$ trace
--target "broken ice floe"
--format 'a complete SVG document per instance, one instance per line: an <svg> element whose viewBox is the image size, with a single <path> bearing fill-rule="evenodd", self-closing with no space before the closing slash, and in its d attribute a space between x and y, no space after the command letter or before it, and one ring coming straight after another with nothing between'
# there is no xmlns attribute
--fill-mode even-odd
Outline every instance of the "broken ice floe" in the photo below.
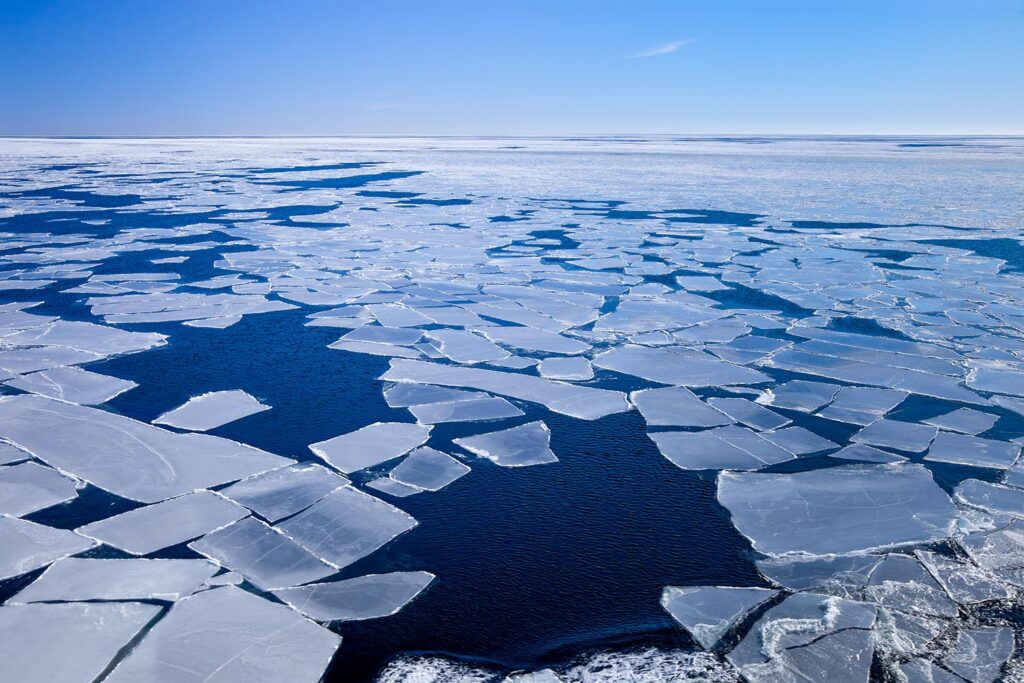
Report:
<svg viewBox="0 0 1024 683"><path fill-rule="evenodd" d="M310 450L340 471L347 474L392 460L425 443L430 435L431 427L417 424L403 423L376 423L361 429L309 445Z"/></svg>
<svg viewBox="0 0 1024 683"><path fill-rule="evenodd" d="M276 528L317 557L341 569L371 553L396 537L415 527L416 520L398 508L349 486L338 489L300 513L279 523Z"/></svg>
<svg viewBox="0 0 1024 683"><path fill-rule="evenodd" d="M135 382L102 375L74 367L56 367L21 376L6 383L11 386L29 392L72 403L87 405L96 405L104 403L121 394L137 386Z"/></svg>
<svg viewBox="0 0 1024 683"><path fill-rule="evenodd" d="M474 436L453 439L453 443L475 454L493 461L499 465L507 467L519 467L557 462L557 458L549 447L550 431L542 421L536 421L508 429Z"/></svg>
<svg viewBox="0 0 1024 683"><path fill-rule="evenodd" d="M222 495L252 510L272 523L305 509L338 488L349 483L347 479L316 464L298 464L264 473L238 482L218 492Z"/></svg>
<svg viewBox="0 0 1024 683"><path fill-rule="evenodd" d="M20 464L0 468L0 514L4 514L19 517L74 499L78 495L75 482L53 469L39 465L33 462L25 462Z"/></svg>
<svg viewBox="0 0 1024 683"><path fill-rule="evenodd" d="M93 522L77 529L78 533L135 555L145 555L167 547L182 543L234 522L248 515L247 509L209 491L199 491Z"/></svg>
<svg viewBox="0 0 1024 683"><path fill-rule="evenodd" d="M389 473L389 477L399 483L417 489L432 491L437 491L449 485L469 472L470 468L449 455L428 447L421 447L411 453Z"/></svg>
<svg viewBox="0 0 1024 683"><path fill-rule="evenodd" d="M794 474L720 473L718 484L718 500L731 512L734 525L751 540L756 549L767 554L805 553L819 555L838 554L941 540L952 534L955 509L949 498L934 482L929 472L920 465L894 464L890 465L849 465Z"/></svg>
<svg viewBox="0 0 1024 683"><path fill-rule="evenodd" d="M115 669L106 680L116 683L148 681L172 682L219 679L253 681L318 681L341 640L338 636L305 619L286 607L270 602L232 586L224 586L196 594L175 604Z"/></svg>
<svg viewBox="0 0 1024 683"><path fill-rule="evenodd" d="M159 606L130 602L110 602L106 603L37 604L0 606L0 655L5 663L5 676L17 681L75 681L94 680L102 676L120 652L161 611Z"/></svg>
<svg viewBox="0 0 1024 683"><path fill-rule="evenodd" d="M395 614L422 592L436 578L431 573L420 571L412 571L364 576L330 583L321 583L274 591L274 595L303 614L317 621L347 621L371 619Z"/></svg>
<svg viewBox="0 0 1024 683"><path fill-rule="evenodd" d="M0 514L0 580L22 575L45 566L59 559L85 551L97 545L96 541L68 531L54 528Z"/></svg>
<svg viewBox="0 0 1024 683"><path fill-rule="evenodd" d="M51 466L118 495L141 502L156 502L208 487L232 481L287 465L293 461L248 446L213 436L197 434L178 434L141 422L100 410L27 395L0 399L0 436L9 440Z"/></svg>
<svg viewBox="0 0 1024 683"><path fill-rule="evenodd" d="M17 604L37 602L116 600L160 600L174 602L192 593L218 570L216 566L204 560L180 559L97 559L67 558L55 562L34 582L10 599L7 604Z"/></svg>
<svg viewBox="0 0 1024 683"><path fill-rule="evenodd" d="M334 568L323 562L286 536L255 518L247 517L216 530L189 544L189 548L246 578L252 584L264 590L268 590L293 586L321 579L335 572Z"/></svg>
<svg viewBox="0 0 1024 683"><path fill-rule="evenodd" d="M206 393L189 399L186 403L164 414L153 420L154 424L161 424L191 431L206 431L253 414L271 409L244 391L238 390Z"/></svg>
<svg viewBox="0 0 1024 683"><path fill-rule="evenodd" d="M380 379L402 383L430 384L475 389L543 405L553 411L584 419L593 420L613 413L624 412L628 409L625 395L616 391L574 385L527 375L474 368L462 368L420 361L395 359L391 361L391 367Z"/></svg>
<svg viewBox="0 0 1024 683"><path fill-rule="evenodd" d="M686 628L705 649L712 649L725 634L732 627L746 614L759 605L774 597L779 591L762 588L704 587L670 587L664 590L661 603L673 618Z"/></svg>

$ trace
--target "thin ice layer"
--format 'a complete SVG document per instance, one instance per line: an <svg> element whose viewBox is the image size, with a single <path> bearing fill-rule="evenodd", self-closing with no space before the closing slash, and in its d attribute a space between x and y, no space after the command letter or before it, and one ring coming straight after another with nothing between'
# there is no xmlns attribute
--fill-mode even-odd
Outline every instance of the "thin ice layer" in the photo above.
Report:
<svg viewBox="0 0 1024 683"><path fill-rule="evenodd" d="M96 405L104 403L124 392L138 386L135 382L108 376L73 367L58 367L21 376L6 383L24 391L72 403L87 405Z"/></svg>
<svg viewBox="0 0 1024 683"><path fill-rule="evenodd" d="M414 405L408 408L420 424L432 424L502 419L523 416L523 412L504 398L496 397L484 397L462 401Z"/></svg>
<svg viewBox="0 0 1024 683"><path fill-rule="evenodd" d="M0 659L3 663L5 680L24 682L91 681L98 678L127 644L161 611L159 606L135 603L93 603L89 604L51 604L7 605L0 608Z"/></svg>
<svg viewBox="0 0 1024 683"><path fill-rule="evenodd" d="M276 527L316 556L339 568L343 568L380 548L394 538L417 526L416 520L405 512L379 499L362 492L350 486L346 486L337 490L300 513L280 523Z"/></svg>
<svg viewBox="0 0 1024 683"><path fill-rule="evenodd" d="M948 496L936 485L927 469L914 463L888 465L850 465L793 474L774 474L722 472L718 481L718 499L731 513L733 523L752 543L758 551L771 555L802 553L821 555L849 553L943 539L951 533L956 511Z"/></svg>
<svg viewBox="0 0 1024 683"><path fill-rule="evenodd" d="M334 490L349 483L347 479L317 464L304 463L264 473L239 482L219 491L220 494L252 510L272 523L305 509Z"/></svg>
<svg viewBox="0 0 1024 683"><path fill-rule="evenodd" d="M401 359L392 359L390 368L380 379L395 382L429 384L470 388L541 404L553 411L582 419L593 420L615 413L624 412L628 409L625 393L570 384L517 373L458 367L427 362Z"/></svg>
<svg viewBox="0 0 1024 683"><path fill-rule="evenodd" d="M217 572L217 566L203 559L91 559L71 557L55 562L34 582L9 600L8 604L54 601L133 600L154 600L177 601L193 592Z"/></svg>
<svg viewBox="0 0 1024 683"><path fill-rule="evenodd" d="M507 467L516 467L536 465L557 462L557 458L550 448L550 431L543 421L535 421L522 425L504 430L473 436L454 439L453 443L475 454L493 461L499 465Z"/></svg>
<svg viewBox="0 0 1024 683"><path fill-rule="evenodd" d="M53 469L39 465L34 462L26 462L19 464L0 468L0 513L20 517L77 498L75 482Z"/></svg>
<svg viewBox="0 0 1024 683"><path fill-rule="evenodd" d="M412 571L370 575L336 582L316 584L275 591L274 595L303 614L317 621L351 621L378 618L395 614L416 597L433 581L435 575L422 571Z"/></svg>
<svg viewBox="0 0 1024 683"><path fill-rule="evenodd" d="M217 437L198 434L178 434L102 410L69 404L37 396L24 395L0 399L0 434L52 466L122 497L141 502L156 502L288 465L292 461L255 448Z"/></svg>
<svg viewBox="0 0 1024 683"><path fill-rule="evenodd" d="M82 552L97 545L96 541L62 529L57 529L28 521L6 516L0 516L0 580L18 576L43 567L59 559Z"/></svg>
<svg viewBox="0 0 1024 683"><path fill-rule="evenodd" d="M470 472L469 467L447 454L428 447L422 447L414 451L389 473L390 478L402 484L423 490L436 491L441 489Z"/></svg>
<svg viewBox="0 0 1024 683"><path fill-rule="evenodd" d="M189 548L246 578L252 584L265 590L289 587L321 579L334 573L334 569L310 553L288 537L255 518L248 517L216 530L189 544Z"/></svg>
<svg viewBox="0 0 1024 683"><path fill-rule="evenodd" d="M248 515L248 510L222 497L208 491L199 491L177 498L139 508L80 527L76 532L135 555L145 555L161 549L185 542L238 520Z"/></svg>
<svg viewBox="0 0 1024 683"><path fill-rule="evenodd" d="M156 424L162 424L192 431L206 431L253 414L271 409L243 390L238 390L205 393L191 398L184 404L168 412L152 421Z"/></svg>
<svg viewBox="0 0 1024 683"><path fill-rule="evenodd" d="M662 607L691 634L704 649L711 649L744 615L778 594L777 590L762 588L724 587L679 587L669 586L664 589L661 600Z"/></svg>
<svg viewBox="0 0 1024 683"><path fill-rule="evenodd" d="M732 424L735 420L705 403L689 390L684 387L664 387L666 388L640 390L631 394L630 399L650 426L670 426L707 428Z"/></svg>
<svg viewBox="0 0 1024 683"><path fill-rule="evenodd" d="M770 381L770 377L756 370L731 364L706 353L683 347L651 347L625 346L605 352L594 358L592 365L666 385L699 387L753 384Z"/></svg>
<svg viewBox="0 0 1024 683"><path fill-rule="evenodd" d="M417 424L391 422L387 423L376 423L352 432L309 445L310 450L340 471L347 474L394 459L425 443L429 438L431 427Z"/></svg>
<svg viewBox="0 0 1024 683"><path fill-rule="evenodd" d="M251 683L287 681L297 683L318 682L341 641L340 637L305 619L289 608L268 601L232 586L226 586L199 593L177 603L105 680L109 683L191 683L197 681L244 681Z"/></svg>

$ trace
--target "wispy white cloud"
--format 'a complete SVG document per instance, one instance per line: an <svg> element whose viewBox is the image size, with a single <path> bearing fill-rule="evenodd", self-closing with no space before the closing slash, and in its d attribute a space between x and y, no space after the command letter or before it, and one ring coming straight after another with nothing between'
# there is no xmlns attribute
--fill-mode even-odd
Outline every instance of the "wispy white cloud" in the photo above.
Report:
<svg viewBox="0 0 1024 683"><path fill-rule="evenodd" d="M671 42L656 46L634 54L629 57L634 58L645 58L661 56L671 54L677 51L684 46L693 42L693 38Z"/></svg>
<svg viewBox="0 0 1024 683"><path fill-rule="evenodd" d="M371 111L380 111L396 109L400 108L402 105L394 103L384 102L379 102L377 103L372 103L365 106L364 109Z"/></svg>

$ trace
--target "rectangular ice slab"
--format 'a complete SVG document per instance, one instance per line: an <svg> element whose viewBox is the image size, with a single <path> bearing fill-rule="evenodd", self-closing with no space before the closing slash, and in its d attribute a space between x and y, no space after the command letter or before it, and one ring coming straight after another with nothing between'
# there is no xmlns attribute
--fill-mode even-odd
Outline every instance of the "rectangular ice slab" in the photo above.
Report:
<svg viewBox="0 0 1024 683"><path fill-rule="evenodd" d="M718 481L718 499L732 514L733 523L741 533L748 537L757 551L772 555L791 553L842 554L943 539L951 533L956 511L948 496L936 485L927 469L915 464L850 465L793 474L774 474L722 472Z"/></svg>
<svg viewBox="0 0 1024 683"><path fill-rule="evenodd" d="M469 467L447 454L428 447L422 447L413 452L389 473L390 478L402 484L423 490L438 491L471 471Z"/></svg>
<svg viewBox="0 0 1024 683"><path fill-rule="evenodd" d="M432 424L473 421L492 420L523 416L523 412L504 398L496 397L483 397L483 398L452 402L432 403L411 406L409 410L421 424Z"/></svg>
<svg viewBox="0 0 1024 683"><path fill-rule="evenodd" d="M481 390L543 405L553 411L582 419L593 420L613 413L624 412L628 409L625 394L615 391L579 386L522 374L473 368L465 368L428 362L403 359L392 359L389 370L379 379L396 382L462 387Z"/></svg>
<svg viewBox="0 0 1024 683"><path fill-rule="evenodd" d="M536 421L504 430L473 436L454 439L453 443L477 455L491 460L499 465L507 467L519 467L557 462L557 458L549 447L550 431L543 421Z"/></svg>
<svg viewBox="0 0 1024 683"><path fill-rule="evenodd" d="M135 555L143 555L193 539L249 515L246 509L226 499L208 491L200 491L159 503L143 507L79 527L77 532Z"/></svg>
<svg viewBox="0 0 1024 683"><path fill-rule="evenodd" d="M8 467L0 467L0 513L20 517L45 508L74 499L77 495L75 483L55 470L32 462L26 462Z"/></svg>
<svg viewBox="0 0 1024 683"><path fill-rule="evenodd" d="M219 491L222 495L252 510L272 523L305 509L334 490L349 483L347 479L319 465L306 463L270 471L236 483Z"/></svg>
<svg viewBox="0 0 1024 683"><path fill-rule="evenodd" d="M103 559L67 558L55 562L33 583L9 600L9 604L55 601L129 600L155 600L176 601L190 594L216 573L217 567L209 561L198 559Z"/></svg>
<svg viewBox="0 0 1024 683"><path fill-rule="evenodd" d="M305 510L277 525L278 529L318 557L337 567L342 568L370 554L399 535L415 527L417 523L415 519L403 511L379 499L362 492L350 486L346 486L337 490Z"/></svg>
<svg viewBox="0 0 1024 683"><path fill-rule="evenodd" d="M255 518L248 517L217 530L189 544L189 548L240 574L256 586L265 590L289 587L321 579L334 573L334 569L321 561L288 537Z"/></svg>
<svg viewBox="0 0 1024 683"><path fill-rule="evenodd" d="M65 530L53 528L25 520L0 515L0 580L6 579L30 572L45 566L59 559L84 551L97 545L95 541Z"/></svg>
<svg viewBox="0 0 1024 683"><path fill-rule="evenodd" d="M742 384L753 384L770 381L770 377L756 370L731 364L706 353L683 347L652 347L624 346L598 355L593 361L594 366L668 385L701 387L706 386L722 386Z"/></svg>
<svg viewBox="0 0 1024 683"><path fill-rule="evenodd" d="M271 409L244 391L240 390L211 392L190 398L186 403L156 418L153 422L192 431L206 431L253 414Z"/></svg>
<svg viewBox="0 0 1024 683"><path fill-rule="evenodd" d="M431 427L418 424L404 423L375 423L361 429L310 445L310 450L340 471L347 474L394 459L425 443L429 438Z"/></svg>
<svg viewBox="0 0 1024 683"><path fill-rule="evenodd" d="M244 681L248 683L314 683L319 680L341 641L340 637L305 619L289 608L268 601L232 586L226 586L199 593L176 604L105 680L109 683L186 683Z"/></svg>
<svg viewBox="0 0 1024 683"><path fill-rule="evenodd" d="M433 581L435 575L422 571L411 571L363 576L336 582L316 584L274 591L274 595L305 615L318 621L348 621L378 618L395 614L416 597Z"/></svg>
<svg viewBox="0 0 1024 683"><path fill-rule="evenodd" d="M68 402L86 405L96 405L104 403L124 392L137 386L135 382L108 376L73 367L57 367L26 375L7 382L10 386L29 392Z"/></svg>
<svg viewBox="0 0 1024 683"><path fill-rule="evenodd" d="M766 440L759 434L747 428L735 426L727 426L715 429L695 432L671 431L654 432L647 434L656 444L660 452L672 463L684 470L733 469L740 470L756 470L793 459L794 454Z"/></svg>
<svg viewBox="0 0 1024 683"><path fill-rule="evenodd" d="M705 403L688 389L681 387L667 387L656 389L647 389L634 392L630 398L650 426L709 427L723 426L734 423L735 420Z"/></svg>
<svg viewBox="0 0 1024 683"><path fill-rule="evenodd" d="M198 434L179 434L105 411L61 402L37 396L23 395L0 399L0 434L52 466L125 498L142 502L155 502L291 464L292 460L222 438Z"/></svg>
<svg viewBox="0 0 1024 683"><path fill-rule="evenodd" d="M99 603L95 604L47 604L11 605L0 607L0 659L4 664L4 679L13 682L67 682L95 680L104 672L118 654L160 611L159 606L135 603Z"/></svg>

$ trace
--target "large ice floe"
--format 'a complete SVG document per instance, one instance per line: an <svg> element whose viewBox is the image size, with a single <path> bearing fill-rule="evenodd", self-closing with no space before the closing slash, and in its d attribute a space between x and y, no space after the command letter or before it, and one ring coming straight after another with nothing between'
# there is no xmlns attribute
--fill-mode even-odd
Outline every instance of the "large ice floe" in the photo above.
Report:
<svg viewBox="0 0 1024 683"><path fill-rule="evenodd" d="M519 672L500 663L528 635L494 638L495 652L462 652L479 666L421 652L378 662L382 683L678 681L982 682L1024 680L1024 230L1024 146L1016 139L935 145L882 140L638 138L439 140L0 141L0 664L7 679L22 681L303 681L346 680L345 654L359 649L364 626L418 616L421 630L461 620L439 604L447 573L417 554L430 514L484 481L529 511L535 482L562 483L580 463L616 483L623 468L646 466L708 500L672 499L663 512L683 521L712 504L742 550L726 559L697 555L649 596L630 624L666 627L677 646L597 650ZM295 339L313 340L352 391L323 396L320 364L280 387L254 369L217 384L198 368L287 350ZM186 362L159 378L130 372L133 363L184 346ZM488 604L496 624L515 617L518 605ZM523 602L544 603L546 586L522 586ZM561 642L590 640L586 623ZM253 317L274 324L252 334Z"/></svg>

